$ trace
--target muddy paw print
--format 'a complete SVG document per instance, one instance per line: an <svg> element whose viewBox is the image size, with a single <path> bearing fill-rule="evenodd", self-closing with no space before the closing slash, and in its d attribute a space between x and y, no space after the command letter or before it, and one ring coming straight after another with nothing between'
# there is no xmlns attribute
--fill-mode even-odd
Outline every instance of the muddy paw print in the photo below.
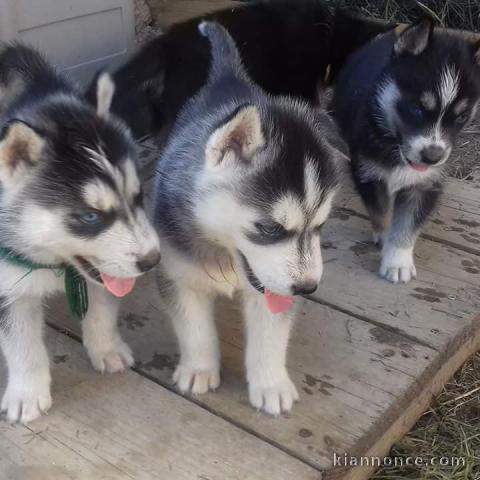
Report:
<svg viewBox="0 0 480 480"><path fill-rule="evenodd" d="M418 293L412 293L411 296L418 299L426 301L432 303L440 303L443 299L447 297L447 295L432 288L424 288L418 287L413 290Z"/></svg>
<svg viewBox="0 0 480 480"><path fill-rule="evenodd" d="M462 261L462 265L467 273L475 274L479 274L480 272L480 260L475 259L472 259L468 260L464 260Z"/></svg>

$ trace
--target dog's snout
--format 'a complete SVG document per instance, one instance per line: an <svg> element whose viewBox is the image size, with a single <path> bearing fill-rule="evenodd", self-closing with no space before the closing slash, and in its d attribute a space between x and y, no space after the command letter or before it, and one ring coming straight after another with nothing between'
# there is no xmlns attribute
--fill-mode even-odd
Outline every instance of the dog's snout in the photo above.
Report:
<svg viewBox="0 0 480 480"><path fill-rule="evenodd" d="M292 289L294 295L308 295L313 293L316 291L318 284L317 282L303 282L305 283L301 283L293 285Z"/></svg>
<svg viewBox="0 0 480 480"><path fill-rule="evenodd" d="M445 149L441 146L437 145L431 145L422 150L422 162L430 164L435 164L439 162L443 157L445 153Z"/></svg>
<svg viewBox="0 0 480 480"><path fill-rule="evenodd" d="M142 272L146 272L150 270L158 264L160 260L160 252L157 250L152 250L143 257L137 261L137 265L138 269Z"/></svg>

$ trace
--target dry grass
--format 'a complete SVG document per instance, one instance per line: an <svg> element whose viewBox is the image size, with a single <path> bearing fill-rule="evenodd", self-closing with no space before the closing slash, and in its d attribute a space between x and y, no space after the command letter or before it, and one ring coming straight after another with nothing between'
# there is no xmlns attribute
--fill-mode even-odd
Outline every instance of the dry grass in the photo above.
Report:
<svg viewBox="0 0 480 480"><path fill-rule="evenodd" d="M425 1L403 0L330 0L330 4L343 5L356 8L360 12L368 16L372 16L390 21L408 23L415 20L420 16L426 12L435 17L441 26L480 32L480 4L479 0L423 0Z"/></svg>
<svg viewBox="0 0 480 480"><path fill-rule="evenodd" d="M480 164L479 160L480 144L480 114L471 125L467 126L458 139L455 148L453 149L452 156L448 163L450 167L448 173L452 176L461 180L471 181L480 179Z"/></svg>
<svg viewBox="0 0 480 480"><path fill-rule="evenodd" d="M460 457L465 459L465 464L446 466L435 465L420 467L397 467L383 468L373 476L371 480L391 480L404 479L427 480L480 480L480 352L462 367L450 383L446 385L443 391L437 398L428 412L423 415L409 434L396 444L389 454L396 457L421 457L427 459L434 457Z"/></svg>

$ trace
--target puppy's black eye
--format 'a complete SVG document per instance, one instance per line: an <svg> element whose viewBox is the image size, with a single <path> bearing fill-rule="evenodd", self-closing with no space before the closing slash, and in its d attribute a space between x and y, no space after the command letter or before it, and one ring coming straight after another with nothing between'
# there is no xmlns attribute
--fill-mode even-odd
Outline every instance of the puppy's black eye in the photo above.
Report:
<svg viewBox="0 0 480 480"><path fill-rule="evenodd" d="M281 225L277 223L273 222L265 223L259 223L255 223L255 227L258 231L260 233L266 237L275 238L280 238L284 237L288 233L286 229Z"/></svg>
<svg viewBox="0 0 480 480"><path fill-rule="evenodd" d="M425 111L420 105L414 102L411 102L406 105L406 110L409 115L410 116L415 119L420 120L423 118Z"/></svg>
<svg viewBox="0 0 480 480"><path fill-rule="evenodd" d="M469 114L466 112L459 115L455 118L455 122L460 125L462 125L467 122L467 121L469 118Z"/></svg>
<svg viewBox="0 0 480 480"><path fill-rule="evenodd" d="M325 223L323 223L319 225L314 227L313 229L315 233L320 233L322 230Z"/></svg>

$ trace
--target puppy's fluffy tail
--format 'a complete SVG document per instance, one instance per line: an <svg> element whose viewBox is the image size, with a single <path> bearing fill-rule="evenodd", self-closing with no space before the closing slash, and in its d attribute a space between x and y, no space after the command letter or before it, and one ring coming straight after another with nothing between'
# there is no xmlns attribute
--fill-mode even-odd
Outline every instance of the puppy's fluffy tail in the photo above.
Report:
<svg viewBox="0 0 480 480"><path fill-rule="evenodd" d="M211 45L211 57L210 76L215 77L230 70L238 74L243 74L243 69L241 59L238 50L234 41L226 29L217 22L204 21L199 24L198 29L203 36L207 37Z"/></svg>

